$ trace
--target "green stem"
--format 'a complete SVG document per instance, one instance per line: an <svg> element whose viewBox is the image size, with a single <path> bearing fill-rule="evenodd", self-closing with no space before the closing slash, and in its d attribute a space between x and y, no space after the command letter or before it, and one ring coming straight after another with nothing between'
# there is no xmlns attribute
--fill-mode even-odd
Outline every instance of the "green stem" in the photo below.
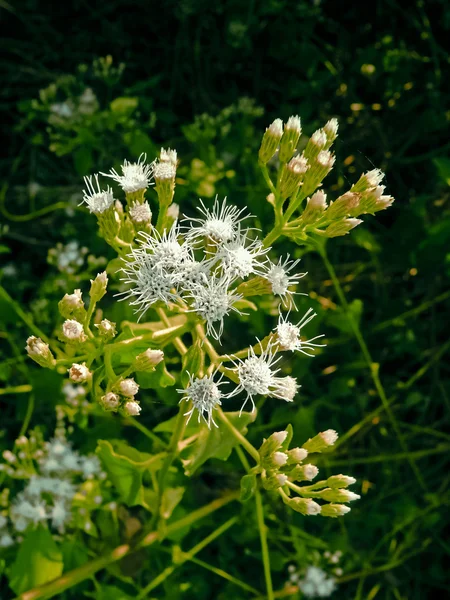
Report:
<svg viewBox="0 0 450 600"><path fill-rule="evenodd" d="M276 196L277 192L275 187L269 175L267 167L265 164L260 162L259 165L264 178L271 192Z"/></svg>
<svg viewBox="0 0 450 600"><path fill-rule="evenodd" d="M233 435L239 442L255 460L258 465L260 461L259 453L254 447L232 424L228 419L225 414L220 408L217 412L219 419L223 422Z"/></svg>
<svg viewBox="0 0 450 600"><path fill-rule="evenodd" d="M270 246L281 236L282 232L282 227L274 227L270 233L264 238L263 242L263 246L266 247L266 248Z"/></svg>
<svg viewBox="0 0 450 600"><path fill-rule="evenodd" d="M274 595L271 577L270 558L267 540L267 530L264 521L264 514L261 496L259 489L257 488L255 492L255 496L257 519L260 536L262 554L265 578L267 594L267 600L274 600Z"/></svg>
<svg viewBox="0 0 450 600"><path fill-rule="evenodd" d="M404 452L408 454L408 448L403 435L392 411L387 397L379 376L379 365L374 362L358 324L353 318L348 303L333 266L328 258L324 244L318 244L317 247L332 281L341 304L368 366L375 387L395 432L401 446ZM416 464L410 456L408 460L419 484L424 491L428 490L420 472Z"/></svg>

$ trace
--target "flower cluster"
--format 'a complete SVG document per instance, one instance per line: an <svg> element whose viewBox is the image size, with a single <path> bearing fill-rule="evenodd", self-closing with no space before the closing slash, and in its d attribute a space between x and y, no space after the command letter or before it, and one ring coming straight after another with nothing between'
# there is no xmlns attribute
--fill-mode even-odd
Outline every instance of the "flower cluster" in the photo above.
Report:
<svg viewBox="0 0 450 600"><path fill-rule="evenodd" d="M322 598L329 597L337 588L337 582L336 577L340 577L343 573L343 569L338 565L342 556L342 551L338 550L334 552L326 551L322 554L316 550L309 553L309 564L303 569L296 565L292 564L288 565L289 579L288 585L293 585L299 588L299 589L306 598Z"/></svg>

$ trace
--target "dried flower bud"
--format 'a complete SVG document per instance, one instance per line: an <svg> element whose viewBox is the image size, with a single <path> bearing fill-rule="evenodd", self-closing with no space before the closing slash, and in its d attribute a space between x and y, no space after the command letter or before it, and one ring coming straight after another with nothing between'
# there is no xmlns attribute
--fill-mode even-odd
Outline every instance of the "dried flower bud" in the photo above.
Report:
<svg viewBox="0 0 450 600"><path fill-rule="evenodd" d="M327 220L331 221L335 221L347 216L359 206L361 195L356 193L351 192L347 192L339 197L336 201L331 203L324 216Z"/></svg>
<svg viewBox="0 0 450 600"><path fill-rule="evenodd" d="M133 365L133 370L138 371L153 371L156 366L164 359L164 352L161 350L149 349L142 353L137 356Z"/></svg>
<svg viewBox="0 0 450 600"><path fill-rule="evenodd" d="M63 323L62 330L62 340L69 343L81 343L87 340L86 336L84 332L83 325L77 321L72 319L68 319Z"/></svg>
<svg viewBox="0 0 450 600"><path fill-rule="evenodd" d="M119 389L121 394L128 397L134 397L138 393L139 389L139 385L135 382L133 378L128 378L121 381L119 385Z"/></svg>
<svg viewBox="0 0 450 600"><path fill-rule="evenodd" d="M80 383L85 382L91 379L92 374L88 368L87 368L85 363L79 364L74 363L68 371L70 379L76 383Z"/></svg>
<svg viewBox="0 0 450 600"><path fill-rule="evenodd" d="M271 125L266 130L263 137L259 151L259 159L261 163L265 164L273 157L277 150L283 134L283 123L281 119L275 119Z"/></svg>
<svg viewBox="0 0 450 600"><path fill-rule="evenodd" d="M350 512L351 508L345 505L341 504L336 504L330 503L332 504L326 504L322 506L321 515L325 517L337 518L346 514Z"/></svg>
<svg viewBox="0 0 450 600"><path fill-rule="evenodd" d="M74 316L81 319L84 315L84 304L82 298L81 290L77 289L71 294L65 294L61 301L58 304L60 314L65 318L70 318Z"/></svg>
<svg viewBox="0 0 450 600"><path fill-rule="evenodd" d="M97 327L99 335L106 340L110 340L110 339L114 338L117 332L116 329L116 324L104 318L100 323L94 326Z"/></svg>
<svg viewBox="0 0 450 600"><path fill-rule="evenodd" d="M280 144L279 158L282 163L286 163L293 155L296 149L301 133L301 121L299 116L291 116L288 120L284 128L283 136L282 136Z"/></svg>
<svg viewBox="0 0 450 600"><path fill-rule="evenodd" d="M320 497L325 500L331 502L348 502L356 500L360 498L360 495L357 494L346 489L337 489L327 488L320 491Z"/></svg>
<svg viewBox="0 0 450 600"><path fill-rule="evenodd" d="M334 222L328 226L325 232L328 238L339 237L348 234L352 229L359 225L362 221L361 219L351 218L346 218L339 221Z"/></svg>
<svg viewBox="0 0 450 600"><path fill-rule="evenodd" d="M103 409L109 411L117 411L120 405L120 399L119 395L113 392L109 392L100 398L99 402Z"/></svg>
<svg viewBox="0 0 450 600"><path fill-rule="evenodd" d="M139 415L141 411L141 407L136 401L130 400L125 403L123 407L123 410L126 416L139 416Z"/></svg>
<svg viewBox="0 0 450 600"><path fill-rule="evenodd" d="M356 483L356 479L350 476L342 475L335 475L328 478L326 482L328 487L333 488L345 488L352 484Z"/></svg>
<svg viewBox="0 0 450 600"><path fill-rule="evenodd" d="M303 448L307 450L310 454L316 452L320 452L324 450L333 445L338 440L338 435L336 431L330 429L320 433L303 444Z"/></svg>
<svg viewBox="0 0 450 600"><path fill-rule="evenodd" d="M53 355L50 350L49 345L43 342L42 339L34 336L30 336L27 340L26 349L27 352L30 357L31 358L42 367L51 368L55 367L55 360Z"/></svg>
<svg viewBox="0 0 450 600"><path fill-rule="evenodd" d="M295 511L300 513L304 515L313 516L321 513L322 507L311 499L297 497L293 497L295 498L284 499L284 503L286 504Z"/></svg>
<svg viewBox="0 0 450 600"><path fill-rule="evenodd" d="M105 270L104 272L98 274L94 280L91 280L90 296L93 302L98 302L106 293L107 286L108 282L108 278Z"/></svg>
<svg viewBox="0 0 450 600"><path fill-rule="evenodd" d="M303 461L308 455L308 451L303 448L294 448L288 451L287 450L288 459L287 464L289 465L293 464L297 464Z"/></svg>

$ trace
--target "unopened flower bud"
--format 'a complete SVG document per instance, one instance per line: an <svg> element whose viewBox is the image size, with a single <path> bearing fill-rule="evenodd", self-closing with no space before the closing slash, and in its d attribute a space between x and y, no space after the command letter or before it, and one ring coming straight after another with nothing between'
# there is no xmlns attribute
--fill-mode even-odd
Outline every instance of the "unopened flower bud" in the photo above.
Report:
<svg viewBox="0 0 450 600"><path fill-rule="evenodd" d="M335 221L343 218L352 213L359 205L361 196L358 194L351 192L347 192L338 198L336 201L331 203L324 216L327 220L331 221Z"/></svg>
<svg viewBox="0 0 450 600"><path fill-rule="evenodd" d="M301 216L302 221L304 225L312 224L318 221L323 215L327 207L326 198L326 194L320 190L316 192L309 198L305 208Z"/></svg>
<svg viewBox="0 0 450 600"><path fill-rule="evenodd" d="M126 416L139 416L139 415L141 411L141 407L136 401L130 400L125 403L123 407L123 410Z"/></svg>
<svg viewBox="0 0 450 600"><path fill-rule="evenodd" d="M359 499L360 495L357 494L346 489L337 489L327 488L320 491L320 497L325 500L331 502L350 502Z"/></svg>
<svg viewBox="0 0 450 600"><path fill-rule="evenodd" d="M326 144L327 149L330 147L337 137L338 133L338 120L335 118L331 118L324 126L322 131L326 134L327 140L327 146Z"/></svg>
<svg viewBox="0 0 450 600"><path fill-rule="evenodd" d="M273 157L277 150L283 134L283 123L281 119L275 119L271 125L266 130L263 137L259 151L259 159L261 163L265 164Z"/></svg>
<svg viewBox="0 0 450 600"><path fill-rule="evenodd" d="M343 516L349 512L350 512L351 508L345 505L341 504L336 504L330 503L332 504L326 504L322 506L321 515L325 517L337 518L338 517Z"/></svg>
<svg viewBox="0 0 450 600"><path fill-rule="evenodd" d="M393 197L389 195L384 195L380 197L380 199L376 201L374 206L373 208L373 212L377 212L386 209L392 205L394 201Z"/></svg>
<svg viewBox="0 0 450 600"><path fill-rule="evenodd" d="M287 450L288 459L287 463L288 465L293 464L297 464L303 461L308 455L308 451L303 448L295 448L288 451Z"/></svg>
<svg viewBox="0 0 450 600"><path fill-rule="evenodd" d="M243 282L237 287L236 292L238 295L242 295L244 297L249 297L257 295L264 295L272 293L272 284L266 279L261 276L257 276Z"/></svg>
<svg viewBox="0 0 450 600"><path fill-rule="evenodd" d="M311 464L301 465L297 464L291 471L288 476L294 481L311 481L317 476L319 471L317 467Z"/></svg>
<svg viewBox="0 0 450 600"><path fill-rule="evenodd" d="M176 171L176 165L168 161L160 161L155 165L154 170L155 187L157 192L159 201L161 206L167 206L171 204L174 195Z"/></svg>
<svg viewBox="0 0 450 600"><path fill-rule="evenodd" d="M179 216L180 208L178 204L173 202L172 202L168 208L167 210L166 217L165 225L168 231L171 228L174 223L178 220Z"/></svg>
<svg viewBox="0 0 450 600"><path fill-rule="evenodd" d="M303 180L305 174L310 167L306 158L302 156L296 156L291 159L284 169L282 178L280 184L280 192L283 199L287 198L295 193Z"/></svg>
<svg viewBox="0 0 450 600"><path fill-rule="evenodd" d="M136 201L131 203L129 207L128 212L130 218L133 224L140 226L146 225L151 223L152 213L149 205L147 201L145 201L142 203Z"/></svg>
<svg viewBox="0 0 450 600"><path fill-rule="evenodd" d="M104 272L98 274L94 280L91 280L90 296L93 302L98 302L106 293L107 286L108 282L108 278L105 270Z"/></svg>
<svg viewBox="0 0 450 600"><path fill-rule="evenodd" d="M348 234L352 229L359 225L362 221L361 219L353 218L346 218L332 223L326 228L325 232L328 238L339 237Z"/></svg>
<svg viewBox="0 0 450 600"><path fill-rule="evenodd" d="M316 158L321 151L326 149L327 145L327 136L325 132L321 129L314 131L308 142L304 151L304 155L311 161Z"/></svg>
<svg viewBox="0 0 450 600"><path fill-rule="evenodd" d="M286 163L293 155L296 149L301 133L301 121L299 116L291 116L288 120L284 128L283 136L282 136L280 144L279 158L282 163Z"/></svg>
<svg viewBox="0 0 450 600"><path fill-rule="evenodd" d="M119 385L119 389L121 393L125 396L129 397L133 397L137 394L139 389L139 385L135 382L133 378L128 378L121 381Z"/></svg>
<svg viewBox="0 0 450 600"><path fill-rule="evenodd" d="M336 431L330 429L320 433L303 444L303 448L307 450L310 453L320 452L328 448L333 445L338 440L338 435Z"/></svg>
<svg viewBox="0 0 450 600"><path fill-rule="evenodd" d="M5 460L11 464L17 462L17 458L10 450L7 450L3 451L2 455Z"/></svg>
<svg viewBox="0 0 450 600"><path fill-rule="evenodd" d="M91 379L92 374L88 368L87 368L85 363L80 364L74 363L68 371L70 379L76 383L80 383L85 382Z"/></svg>
<svg viewBox="0 0 450 600"><path fill-rule="evenodd" d="M295 498L284 499L284 503L286 504L295 511L300 513L304 515L313 516L321 513L322 507L311 499L306 498L294 497Z"/></svg>
<svg viewBox="0 0 450 600"><path fill-rule="evenodd" d="M177 164L177 150L173 149L168 148L168 149L161 148L160 155L160 161L163 162L168 162L176 166Z"/></svg>
<svg viewBox="0 0 450 600"><path fill-rule="evenodd" d="M286 453L277 451L273 454L272 459L273 463L276 467L280 467L286 464L288 459L288 457Z"/></svg>
<svg viewBox="0 0 450 600"><path fill-rule="evenodd" d="M356 479L350 476L342 475L335 475L328 478L326 482L327 486L331 488L345 488L355 483Z"/></svg>
<svg viewBox="0 0 450 600"><path fill-rule="evenodd" d="M357 193L364 192L371 188L378 186L384 178L384 173L378 169L374 169L363 174L357 182L352 186L350 191Z"/></svg>
<svg viewBox="0 0 450 600"><path fill-rule="evenodd" d="M284 474L277 474L276 477L280 486L281 487L282 487L287 483L288 479L288 477Z"/></svg>
<svg viewBox="0 0 450 600"><path fill-rule="evenodd" d="M58 304L60 314L65 318L71 318L73 315L77 318L82 318L84 315L84 304L82 298L81 290L77 289L71 294L65 294L61 301Z"/></svg>
<svg viewBox="0 0 450 600"><path fill-rule="evenodd" d="M99 401L100 405L105 409L103 410L111 411L115 411L119 408L120 404L120 399L119 395L113 392L109 392L102 396Z"/></svg>
<svg viewBox="0 0 450 600"><path fill-rule="evenodd" d="M266 463L270 466L272 462L272 457L275 452L280 448L287 436L287 431L280 431L272 434L266 439L263 442L259 450L260 457L262 463Z"/></svg>
<svg viewBox="0 0 450 600"><path fill-rule="evenodd" d="M63 341L70 343L81 343L87 340L86 336L84 332L83 325L77 321L72 319L68 319L63 323L62 330L62 337Z"/></svg>
<svg viewBox="0 0 450 600"><path fill-rule="evenodd" d="M161 350L149 349L142 353L137 356L133 365L133 370L138 371L153 371L156 366L164 359L164 352Z"/></svg>
<svg viewBox="0 0 450 600"><path fill-rule="evenodd" d="M278 432L274 432L271 436L271 438L279 444L280 447L283 444L287 437L288 433L287 431L280 431Z"/></svg>
<svg viewBox="0 0 450 600"><path fill-rule="evenodd" d="M277 473L276 471L263 471L263 475L261 479L262 484L265 489L271 491L277 490L281 486L285 485L287 478L285 475Z"/></svg>
<svg viewBox="0 0 450 600"><path fill-rule="evenodd" d="M97 327L99 335L106 340L110 340L110 339L114 338L117 332L116 329L116 324L104 318L100 323L94 326Z"/></svg>
<svg viewBox="0 0 450 600"><path fill-rule="evenodd" d="M49 345L43 342L41 338L38 338L34 336L30 336L27 340L26 349L27 352L30 357L31 358L42 367L51 368L55 367L55 360L53 355L50 350Z"/></svg>

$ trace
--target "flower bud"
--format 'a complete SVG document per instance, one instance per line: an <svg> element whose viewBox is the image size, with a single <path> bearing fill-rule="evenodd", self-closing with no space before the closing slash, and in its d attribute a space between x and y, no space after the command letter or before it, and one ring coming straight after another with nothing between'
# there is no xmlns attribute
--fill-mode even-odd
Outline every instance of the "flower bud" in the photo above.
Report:
<svg viewBox="0 0 450 600"><path fill-rule="evenodd" d="M174 195L176 171L176 165L168 161L160 161L155 165L154 170L155 187L158 197L161 206L169 206L171 203Z"/></svg>
<svg viewBox="0 0 450 600"><path fill-rule="evenodd" d="M322 131L326 134L327 140L326 148L328 149L336 139L338 134L338 128L339 126L337 118L332 118L325 124Z"/></svg>
<svg viewBox="0 0 450 600"><path fill-rule="evenodd" d="M99 402L103 409L109 411L117 411L120 405L120 399L119 395L113 392L109 392L100 398Z"/></svg>
<svg viewBox="0 0 450 600"><path fill-rule="evenodd" d="M314 132L309 140L303 153L306 157L310 161L318 156L321 151L326 149L327 145L327 136L325 132L321 129Z"/></svg>
<svg viewBox="0 0 450 600"><path fill-rule="evenodd" d="M271 125L266 130L263 137L259 151L259 159L261 163L265 164L273 157L277 150L283 134L283 123L281 119L275 119Z"/></svg>
<svg viewBox="0 0 450 600"><path fill-rule="evenodd" d="M329 207L326 211L324 216L327 220L331 221L335 221L347 216L359 206L361 195L351 192L347 192L341 196L334 202L331 203Z"/></svg>
<svg viewBox="0 0 450 600"><path fill-rule="evenodd" d="M180 209L178 204L173 202L171 203L167 210L165 223L168 230L171 228L174 223L174 222L178 220L179 216Z"/></svg>
<svg viewBox="0 0 450 600"><path fill-rule="evenodd" d="M150 348L145 351L137 356L133 364L133 371L153 371L158 364L164 359L164 353L162 350L150 349Z"/></svg>
<svg viewBox="0 0 450 600"><path fill-rule="evenodd" d="M105 270L104 272L98 274L94 280L91 280L90 296L93 302L98 302L106 293L107 286L108 282L108 278Z"/></svg>
<svg viewBox="0 0 450 600"><path fill-rule="evenodd" d="M351 508L345 505L341 504L326 504L322 506L321 516L334 518L342 516L350 512Z"/></svg>
<svg viewBox="0 0 450 600"><path fill-rule="evenodd" d="M352 484L356 483L356 479L350 476L342 475L335 475L328 478L326 482L327 486L331 488L345 488Z"/></svg>
<svg viewBox="0 0 450 600"><path fill-rule="evenodd" d="M81 343L87 340L86 336L84 332L83 325L77 321L72 319L68 319L63 323L62 330L62 340L69 343Z"/></svg>
<svg viewBox="0 0 450 600"><path fill-rule="evenodd" d="M88 368L87 368L85 363L80 364L74 363L68 371L70 379L76 383L80 383L85 382L91 379L92 374Z"/></svg>
<svg viewBox="0 0 450 600"><path fill-rule="evenodd" d="M17 462L17 458L10 450L7 450L3 451L2 455L5 460L6 461L12 464L13 463Z"/></svg>
<svg viewBox="0 0 450 600"><path fill-rule="evenodd" d="M133 397L137 394L139 389L139 385L135 382L133 378L128 378L121 381L118 386L121 394L128 397Z"/></svg>
<svg viewBox="0 0 450 600"><path fill-rule="evenodd" d="M284 499L284 503L295 511L300 513L304 515L310 515L314 516L321 513L322 507L311 499L306 498L294 497L295 498Z"/></svg>
<svg viewBox="0 0 450 600"><path fill-rule="evenodd" d="M280 192L283 199L285 199L297 192L297 190L301 183L309 167L308 161L302 156L296 156L291 159L284 170L280 185Z"/></svg>
<svg viewBox="0 0 450 600"><path fill-rule="evenodd" d="M326 228L325 233L329 238L338 237L348 234L352 229L359 225L362 221L361 219L351 218L346 218L339 221L334 222Z"/></svg>
<svg viewBox="0 0 450 600"><path fill-rule="evenodd" d="M352 186L350 190L352 192L359 193L364 192L371 188L378 186L384 177L384 173L380 169L375 169L361 175L361 176L357 183Z"/></svg>
<svg viewBox="0 0 450 600"><path fill-rule="evenodd" d="M116 329L116 324L104 318L100 323L94 326L97 327L99 335L106 340L110 340L110 339L114 338L117 332Z"/></svg>
<svg viewBox="0 0 450 600"><path fill-rule="evenodd" d="M309 454L316 452L321 452L326 449L333 445L337 441L338 435L336 431L330 429L320 433L303 444L303 448L307 450Z"/></svg>
<svg viewBox="0 0 450 600"><path fill-rule="evenodd" d="M381 210L385 210L386 209L392 205L394 201L393 197L389 195L383 195L376 201L374 206L373 208L373 212L377 212Z"/></svg>
<svg viewBox="0 0 450 600"><path fill-rule="evenodd" d="M125 403L123 407L123 412L124 412L126 416L139 416L139 415L141 411L141 407L136 401L130 400Z"/></svg>
<svg viewBox="0 0 450 600"><path fill-rule="evenodd" d="M288 477L284 474L277 474L276 477L280 486L281 487L282 487L287 483L288 479Z"/></svg>
<svg viewBox="0 0 450 600"><path fill-rule="evenodd" d="M114 206L112 206L101 214L97 215L100 232L103 238L108 242L114 240L118 233L120 228L121 223L123 219L117 211Z"/></svg>
<svg viewBox="0 0 450 600"><path fill-rule="evenodd" d="M84 305L82 298L81 290L77 289L71 294L65 294L61 301L58 304L59 311L62 316L67 319L73 316L81 320L83 319L85 314Z"/></svg>
<svg viewBox="0 0 450 600"><path fill-rule="evenodd" d="M305 208L301 216L302 221L304 225L312 224L318 221L323 215L327 207L326 198L326 194L320 190L316 192L309 198Z"/></svg>
<svg viewBox="0 0 450 600"><path fill-rule="evenodd" d="M293 448L287 452L288 458L287 464L289 465L293 464L297 464L303 461L308 455L308 451L303 448Z"/></svg>
<svg viewBox="0 0 450 600"><path fill-rule="evenodd" d="M142 204L136 201L132 202L128 209L128 213L131 220L135 225L139 226L143 226L147 225L151 223L152 215L149 204L145 200Z"/></svg>
<svg viewBox="0 0 450 600"><path fill-rule="evenodd" d="M287 436L287 431L280 431L272 434L266 439L263 442L259 450L259 453L261 458L261 462L270 465L272 464L272 457L275 452L280 448Z"/></svg>
<svg viewBox="0 0 450 600"><path fill-rule="evenodd" d="M272 459L273 463L276 467L280 467L286 464L288 459L288 457L286 453L277 451L273 454Z"/></svg>
<svg viewBox="0 0 450 600"><path fill-rule="evenodd" d="M296 149L301 133L301 121L299 116L291 116L286 123L280 144L279 158L280 162L285 163L292 157Z"/></svg>
<svg viewBox="0 0 450 600"><path fill-rule="evenodd" d="M177 150L173 149L168 148L168 149L161 148L160 155L160 161L163 162L168 162L175 166L177 166Z"/></svg>
<svg viewBox="0 0 450 600"><path fill-rule="evenodd" d="M53 355L50 350L49 345L43 342L41 338L38 338L34 336L30 336L27 340L27 343L25 348L29 356L37 363L42 367L51 368L55 367L55 360Z"/></svg>
<svg viewBox="0 0 450 600"><path fill-rule="evenodd" d="M337 489L327 488L320 491L320 497L325 500L331 502L350 502L359 499L360 495L357 494L346 489Z"/></svg>
<svg viewBox="0 0 450 600"><path fill-rule="evenodd" d="M285 475L277 473L278 472L270 470L268 471L263 471L261 480L263 487L267 490L272 491L276 490L286 484L287 478Z"/></svg>
<svg viewBox="0 0 450 600"><path fill-rule="evenodd" d="M311 464L301 465L298 464L290 471L289 476L293 481L310 481L314 479L318 474L319 470L316 466Z"/></svg>
<svg viewBox="0 0 450 600"><path fill-rule="evenodd" d="M335 156L331 154L328 150L322 150L313 158L308 157L310 164L310 168L305 176L302 189L302 193L306 196L315 191L325 177L326 177L333 167L335 160ZM306 149L303 154L306 155Z"/></svg>
<svg viewBox="0 0 450 600"><path fill-rule="evenodd" d="M270 282L266 279L261 276L256 276L252 278L239 284L236 290L236 293L245 297L249 297L253 296L271 294L272 292L272 286Z"/></svg>

